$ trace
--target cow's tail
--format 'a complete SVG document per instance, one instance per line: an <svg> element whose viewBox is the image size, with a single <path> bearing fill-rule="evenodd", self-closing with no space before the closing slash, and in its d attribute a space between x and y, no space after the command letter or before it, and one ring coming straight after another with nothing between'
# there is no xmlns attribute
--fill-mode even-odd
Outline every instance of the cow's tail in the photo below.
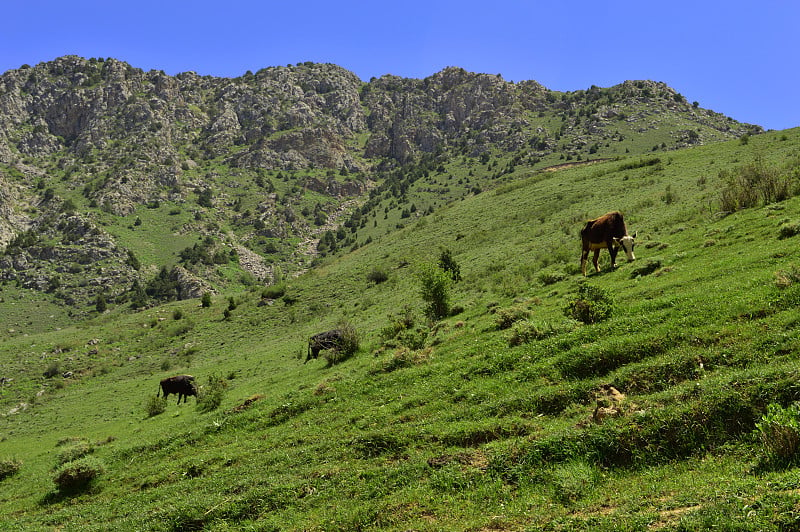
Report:
<svg viewBox="0 0 800 532"><path fill-rule="evenodd" d="M161 392L161 390L162 392L161 387L159 383L158 393L157 391L157 397L160 397Z"/></svg>

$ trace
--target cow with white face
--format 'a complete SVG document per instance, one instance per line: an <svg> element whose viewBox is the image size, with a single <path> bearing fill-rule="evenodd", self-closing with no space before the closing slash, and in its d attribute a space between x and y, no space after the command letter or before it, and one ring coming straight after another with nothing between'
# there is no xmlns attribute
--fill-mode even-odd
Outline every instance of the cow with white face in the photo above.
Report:
<svg viewBox="0 0 800 532"><path fill-rule="evenodd" d="M602 249L608 249L611 259L612 268L616 268L616 257L620 247L624 250L629 261L635 261L634 250L636 232L632 236L627 234L627 229L621 213L617 211L613 211L593 220L588 221L581 231L582 246L581 265L581 271L586 277L586 264L590 250L594 252L593 263L596 271L601 272L598 263L599 254Z"/></svg>

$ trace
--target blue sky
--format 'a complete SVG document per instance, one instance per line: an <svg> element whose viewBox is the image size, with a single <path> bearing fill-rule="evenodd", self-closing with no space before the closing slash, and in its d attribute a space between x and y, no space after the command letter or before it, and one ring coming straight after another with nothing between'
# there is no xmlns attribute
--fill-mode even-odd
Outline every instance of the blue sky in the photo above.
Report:
<svg viewBox="0 0 800 532"><path fill-rule="evenodd" d="M172 74L188 71L217 76L234 77L266 67L309 61L334 63L354 72L364 80L388 74L422 79L450 65L476 72L500 74L508 81L535 80L550 89L563 91L610 86L632 78L664 81L691 101L739 120L778 130L800 126L800 3L795 0L729 1L677 0L650 2L639 0L551 1L525 0L462 1L406 0L401 2L309 0L152 1L118 2L87 0L12 0L3 6L3 22L0 31L0 72L70 54L86 57L115 57L143 70L157 69Z"/></svg>

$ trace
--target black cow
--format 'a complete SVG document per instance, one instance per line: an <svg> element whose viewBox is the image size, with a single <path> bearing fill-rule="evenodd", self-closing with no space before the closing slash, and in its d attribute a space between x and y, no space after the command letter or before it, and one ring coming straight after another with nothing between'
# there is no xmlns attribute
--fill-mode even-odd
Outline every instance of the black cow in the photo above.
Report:
<svg viewBox="0 0 800 532"><path fill-rule="evenodd" d="M619 246L623 248L629 261L636 260L633 252L636 233L631 236L627 234L627 229L622 214L616 210L593 220L589 220L581 231L582 246L581 265L582 274L586 277L586 264L590 251L594 251L593 262L596 271L600 272L598 260L601 249L607 248L611 258L612 268L616 267L616 258Z"/></svg>
<svg viewBox="0 0 800 532"><path fill-rule="evenodd" d="M194 381L194 376L188 375L178 375L160 380L160 389L157 395L158 398L163 390L163 392L165 399L171 394L178 394L178 400L177 404L180 404L182 397L185 404L189 395L197 397L197 388L193 381Z"/></svg>
<svg viewBox="0 0 800 532"><path fill-rule="evenodd" d="M316 359L318 357L320 350L331 349L340 349L342 345L343 335L343 331L336 329L335 329L313 335L309 338L308 345L308 352L307 357L304 363L308 362L312 358Z"/></svg>

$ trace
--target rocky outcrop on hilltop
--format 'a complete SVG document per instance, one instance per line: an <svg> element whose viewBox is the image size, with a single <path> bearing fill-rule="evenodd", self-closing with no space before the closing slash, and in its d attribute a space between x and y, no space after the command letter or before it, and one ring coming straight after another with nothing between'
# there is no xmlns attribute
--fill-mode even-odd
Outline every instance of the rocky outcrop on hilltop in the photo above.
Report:
<svg viewBox="0 0 800 532"><path fill-rule="evenodd" d="M117 60L88 60L76 57L64 57L46 64L9 71L0 77L0 161L14 164L25 158L46 158L56 153L61 168L79 168L82 174L102 175L102 181L94 183L87 196L121 215L131 213L136 206L157 199L185 197L195 184L183 180L183 173L200 160L221 157L232 167L276 169L314 167L360 169L362 165L347 148L346 140L365 128L365 115L358 96L362 84L355 75L333 65L270 68L236 79L202 77L190 72L173 77L158 71L143 72Z"/></svg>
<svg viewBox="0 0 800 532"><path fill-rule="evenodd" d="M529 145L532 136L544 129L534 120L542 113L560 114L565 122L557 136L563 137L582 122L574 118L585 115L589 133L608 120L640 120L643 114L683 114L688 121L723 135L738 136L753 128L689 105L682 96L663 84L649 81L627 82L609 89L592 88L572 93L554 93L534 81L510 82L497 75L471 73L453 66L422 80L387 75L364 83L352 73L335 65L306 63L294 66L267 68L235 78L215 78L190 72L171 77L160 71L145 72L115 59L99 60L67 56L40 65L8 71L0 77L0 161L9 162L58 154L61 167L77 166L104 175L104 182L92 192L101 204L106 198L117 209L151 199L164 187L182 188L182 173L204 159L219 158L233 167L273 169L327 168L367 171L376 159L389 158L404 163L424 154L451 147L479 152L494 147L509 151ZM364 144L354 141L360 136L367 139Z"/></svg>
<svg viewBox="0 0 800 532"><path fill-rule="evenodd" d="M421 153L432 152L447 144L460 144L479 149L495 144L507 150L519 147L524 141L516 132L523 126L530 125L524 114L544 107L548 90L535 82L512 84L495 75L469 73L463 69L451 67L423 80L385 76L371 82L364 90L364 103L371 111L368 121L371 134L366 150L367 157L391 157L403 162L409 162Z"/></svg>

